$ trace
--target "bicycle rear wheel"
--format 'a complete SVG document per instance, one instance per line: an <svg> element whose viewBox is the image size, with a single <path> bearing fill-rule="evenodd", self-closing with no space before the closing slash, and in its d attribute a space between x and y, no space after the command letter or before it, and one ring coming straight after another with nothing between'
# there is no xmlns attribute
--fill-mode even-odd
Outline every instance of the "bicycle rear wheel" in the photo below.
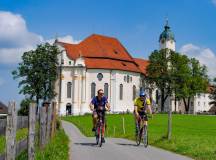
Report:
<svg viewBox="0 0 216 160"><path fill-rule="evenodd" d="M148 134L147 127L148 126L144 125L143 134L143 142L145 149L148 145Z"/></svg>
<svg viewBox="0 0 216 160"><path fill-rule="evenodd" d="M99 137L99 145L98 143L99 147L102 147L102 126L100 124L99 134L100 132Z"/></svg>
<svg viewBox="0 0 216 160"><path fill-rule="evenodd" d="M140 130L139 128L135 136L137 146L139 146L141 142Z"/></svg>

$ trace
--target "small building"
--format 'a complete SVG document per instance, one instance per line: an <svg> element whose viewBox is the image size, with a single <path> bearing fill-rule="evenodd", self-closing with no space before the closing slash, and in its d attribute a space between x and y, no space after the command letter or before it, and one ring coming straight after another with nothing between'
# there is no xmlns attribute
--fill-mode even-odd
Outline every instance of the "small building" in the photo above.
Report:
<svg viewBox="0 0 216 160"><path fill-rule="evenodd" d="M8 107L0 101L0 115L4 115L8 113Z"/></svg>

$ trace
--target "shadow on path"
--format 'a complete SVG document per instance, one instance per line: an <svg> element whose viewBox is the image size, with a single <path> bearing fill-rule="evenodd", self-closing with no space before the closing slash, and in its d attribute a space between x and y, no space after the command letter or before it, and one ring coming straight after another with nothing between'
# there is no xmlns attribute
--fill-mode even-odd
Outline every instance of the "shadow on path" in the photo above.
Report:
<svg viewBox="0 0 216 160"><path fill-rule="evenodd" d="M131 144L125 143L115 143L118 145L126 146L130 146L139 147L135 144Z"/></svg>
<svg viewBox="0 0 216 160"><path fill-rule="evenodd" d="M98 145L95 143L73 143L76 145L89 146L91 146L94 147Z"/></svg>

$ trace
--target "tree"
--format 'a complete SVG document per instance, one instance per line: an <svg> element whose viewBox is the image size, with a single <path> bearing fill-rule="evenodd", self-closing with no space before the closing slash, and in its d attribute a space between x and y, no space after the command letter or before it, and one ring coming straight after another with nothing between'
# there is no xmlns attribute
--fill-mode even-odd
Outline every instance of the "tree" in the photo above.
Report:
<svg viewBox="0 0 216 160"><path fill-rule="evenodd" d="M179 99L183 99L184 104L186 113L188 113L191 99L192 98L197 94L201 93L206 92L208 84L208 81L207 70L206 66L200 64L199 61L194 58L191 58L189 61L188 65L189 69L185 75L181 76L176 87L177 92L176 95L178 98Z"/></svg>
<svg viewBox="0 0 216 160"><path fill-rule="evenodd" d="M24 116L28 116L29 112L29 106L32 101L33 100L27 99L23 99L20 104L20 109L18 111L18 115Z"/></svg>
<svg viewBox="0 0 216 160"><path fill-rule="evenodd" d="M169 52L171 51L167 49L163 49L159 51L157 50L153 51L149 57L149 64L147 67L147 80L149 84L153 84L152 86L156 85L155 86L160 89L161 93L161 111L164 111L164 105L165 101L170 93L171 93L170 87L171 77L170 79L170 74L168 70L168 66L169 58L167 55L168 51Z"/></svg>
<svg viewBox="0 0 216 160"><path fill-rule="evenodd" d="M214 78L213 81L214 83L211 88L211 92L209 97L212 101L209 102L209 105L213 105L211 106L216 107L216 78Z"/></svg>
<svg viewBox="0 0 216 160"><path fill-rule="evenodd" d="M178 100L183 99L185 103L185 107L187 112L189 110L189 106L190 98L198 93L205 91L208 80L207 79L207 71L205 66L201 66L197 60L193 58L189 59L187 56L168 49L163 49L159 51L156 50L152 53L149 58L150 63L147 68L147 79L148 83L152 84L159 88L161 92L161 111L164 111L164 104L168 96L175 96L175 101ZM171 140L171 116L172 110L171 105L169 105L168 114L168 139ZM186 104L186 98L189 101Z"/></svg>
<svg viewBox="0 0 216 160"><path fill-rule="evenodd" d="M22 62L20 62L17 69L12 72L14 79L20 79L19 86L21 88L19 93L25 95L30 98L28 99L35 100L37 104L37 111L38 109L39 101L43 99L44 100L50 100L55 97L56 94L54 90L54 86L55 82L57 79L57 66L58 62L57 55L60 53L57 47L58 46L47 44L49 43L45 43L37 46L36 50L32 50L24 53L22 57Z"/></svg>

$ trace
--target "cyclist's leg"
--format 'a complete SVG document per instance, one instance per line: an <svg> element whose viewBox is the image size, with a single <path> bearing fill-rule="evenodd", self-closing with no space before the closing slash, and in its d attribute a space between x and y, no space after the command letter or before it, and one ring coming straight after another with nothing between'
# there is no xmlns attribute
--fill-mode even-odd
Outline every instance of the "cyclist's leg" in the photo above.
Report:
<svg viewBox="0 0 216 160"><path fill-rule="evenodd" d="M97 113L96 111L93 111L92 117L93 125L92 131L95 131L97 122L97 116L98 118Z"/></svg>
<svg viewBox="0 0 216 160"><path fill-rule="evenodd" d="M148 124L148 118L146 112L144 115L144 126L147 126Z"/></svg>
<svg viewBox="0 0 216 160"><path fill-rule="evenodd" d="M135 127L135 134L137 135L138 134L139 126L139 120L136 115L134 111L134 115Z"/></svg>
<svg viewBox="0 0 216 160"><path fill-rule="evenodd" d="M105 126L106 122L105 113L103 113L102 118L103 125L102 132L102 143L105 143L104 134L105 136Z"/></svg>

